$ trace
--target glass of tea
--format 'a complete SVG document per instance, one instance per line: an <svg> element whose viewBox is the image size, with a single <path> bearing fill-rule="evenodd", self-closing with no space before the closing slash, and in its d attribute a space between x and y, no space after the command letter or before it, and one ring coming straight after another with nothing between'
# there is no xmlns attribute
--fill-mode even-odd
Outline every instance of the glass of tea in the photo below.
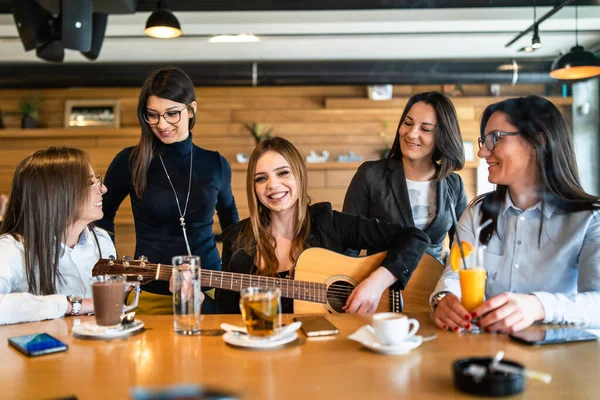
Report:
<svg viewBox="0 0 600 400"><path fill-rule="evenodd" d="M242 290L240 294L240 306L242 317L249 337L264 338L274 335L281 324L281 309L280 290L276 288L262 288L250 287Z"/></svg>

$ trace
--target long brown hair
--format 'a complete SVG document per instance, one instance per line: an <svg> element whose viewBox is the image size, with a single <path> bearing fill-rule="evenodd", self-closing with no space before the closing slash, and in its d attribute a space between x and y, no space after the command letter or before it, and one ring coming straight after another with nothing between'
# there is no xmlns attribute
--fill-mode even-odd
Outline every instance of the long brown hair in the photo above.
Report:
<svg viewBox="0 0 600 400"><path fill-rule="evenodd" d="M40 150L25 158L18 166L13 177L12 190L4 221L0 228L0 234L10 234L24 245L25 271L29 292L38 295L46 295L55 294L57 286L62 280L58 267L62 250L61 245L68 228L78 220L90 190L90 162L86 153L78 149L63 147L50 147L44 150Z"/></svg>
<svg viewBox="0 0 600 400"><path fill-rule="evenodd" d="M436 172L433 180L438 181L449 176L454 171L462 169L465 162L464 151L464 147L455 107L447 96L437 91L414 94L409 100L400 119L396 133L395 139L389 154L388 159L402 160L402 154L400 146L400 142L399 131L408 113L414 104L422 102L432 106L435 111L437 121L435 131L435 147L432 157L432 162L436 168Z"/></svg>
<svg viewBox="0 0 600 400"><path fill-rule="evenodd" d="M291 262L295 263L301 252L308 247L306 241L310 232L310 217L308 207L311 200L307 194L308 176L306 166L301 155L292 143L280 137L275 137L261 142L254 150L250 157L247 172L247 196L250 216L249 221L243 225L237 240L237 247L248 254L255 256L259 267L258 274L269 276L276 276L279 264L275 252L275 239L270 231L271 211L260 202L256 193L254 178L258 161L267 151L273 151L282 155L289 164L292 172L298 184L299 195L296 210L294 233L289 255Z"/></svg>
<svg viewBox="0 0 600 400"><path fill-rule="evenodd" d="M156 148L159 141L144 118L147 108L147 101L150 96L155 96L188 105L187 109L191 114L189 121L189 129L192 129L195 123L195 112L189 104L195 101L196 97L193 84L188 75L180 69L172 67L160 69L154 72L148 77L143 86L139 97L137 113L139 122L141 127L141 134L139 142L134 148L130 156L132 175L132 183L137 197L140 198L144 195L147 184L147 170L155 154Z"/></svg>
<svg viewBox="0 0 600 400"><path fill-rule="evenodd" d="M480 128L480 135L484 140L486 124L495 112L502 112L506 114L510 123L517 127L520 137L532 145L536 153L538 180L538 188L542 202L542 210L549 203L566 213L600 209L600 197L586 193L580 184L578 170L569 129L561 113L553 103L541 96L531 95L526 97L512 98L489 105L483 113ZM491 219L492 223L482 230L479 239L486 245L497 230L498 217L509 189L506 185L498 185L494 191L476 197L471 203L472 206L481 202L480 222ZM541 222L538 241L541 242L543 219L540 215Z"/></svg>

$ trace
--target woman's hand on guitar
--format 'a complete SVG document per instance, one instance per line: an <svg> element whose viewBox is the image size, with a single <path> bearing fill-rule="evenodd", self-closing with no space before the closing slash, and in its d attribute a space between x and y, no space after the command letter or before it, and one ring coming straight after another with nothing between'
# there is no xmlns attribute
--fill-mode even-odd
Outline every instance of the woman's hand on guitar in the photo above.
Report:
<svg viewBox="0 0 600 400"><path fill-rule="evenodd" d="M180 273L182 280L179 288L181 300L184 301L189 301L193 294L192 271L184 271ZM169 291L173 293L174 287L174 275L172 275L169 281ZM205 298L204 293L200 290L198 294L201 305Z"/></svg>
<svg viewBox="0 0 600 400"><path fill-rule="evenodd" d="M433 318L434 322L439 328L452 331L459 332L463 329L471 330L471 314L466 310L457 296L453 294L447 294L439 303L435 310Z"/></svg>
<svg viewBox="0 0 600 400"><path fill-rule="evenodd" d="M380 267L364 280L353 290L344 307L343 308L346 313L372 313L376 312L378 306L382 296L383 291L393 284L397 280L392 273L388 270L386 268Z"/></svg>

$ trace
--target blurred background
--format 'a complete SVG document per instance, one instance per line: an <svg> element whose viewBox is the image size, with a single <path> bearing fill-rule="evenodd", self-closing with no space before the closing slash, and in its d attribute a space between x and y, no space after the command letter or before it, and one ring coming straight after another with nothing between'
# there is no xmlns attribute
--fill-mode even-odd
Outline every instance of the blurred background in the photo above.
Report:
<svg viewBox="0 0 600 400"><path fill-rule="evenodd" d="M55 144L81 147L91 155L97 172L104 172L115 154L124 147L135 145L140 133L136 112L138 92L146 76L157 68L173 65L184 69L196 84L199 113L193 136L196 145L221 152L232 164L234 192L242 219L248 215L245 194L245 164L238 162L256 146L256 137L268 133L290 139L304 155L330 153L326 163L309 163L310 194L314 201L329 201L340 210L348 184L362 160L383 158L392 143L404 105L412 94L438 89L451 97L458 113L468 161L461 172L469 197L490 190L486 172L476 154L480 115L486 106L506 97L534 94L546 96L557 105L571 126L584 189L599 195L600 110L599 100L600 1L420 0L269 1L197 0L0 0L0 128L0 192L8 195L16 163L35 150ZM135 234L128 200L116 216L119 254L133 254ZM563 67L580 66L587 75L571 76ZM177 36L170 39L149 36Z"/></svg>

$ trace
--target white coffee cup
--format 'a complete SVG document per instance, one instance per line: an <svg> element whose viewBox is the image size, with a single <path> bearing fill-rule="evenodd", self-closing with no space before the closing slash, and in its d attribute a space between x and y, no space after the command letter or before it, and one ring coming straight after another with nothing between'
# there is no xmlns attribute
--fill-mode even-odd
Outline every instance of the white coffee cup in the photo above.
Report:
<svg viewBox="0 0 600 400"><path fill-rule="evenodd" d="M378 313L372 316L372 325L376 338L381 344L388 345L396 345L415 335L420 326L418 321L415 319L409 319L406 315L399 313L385 312L387 313Z"/></svg>

